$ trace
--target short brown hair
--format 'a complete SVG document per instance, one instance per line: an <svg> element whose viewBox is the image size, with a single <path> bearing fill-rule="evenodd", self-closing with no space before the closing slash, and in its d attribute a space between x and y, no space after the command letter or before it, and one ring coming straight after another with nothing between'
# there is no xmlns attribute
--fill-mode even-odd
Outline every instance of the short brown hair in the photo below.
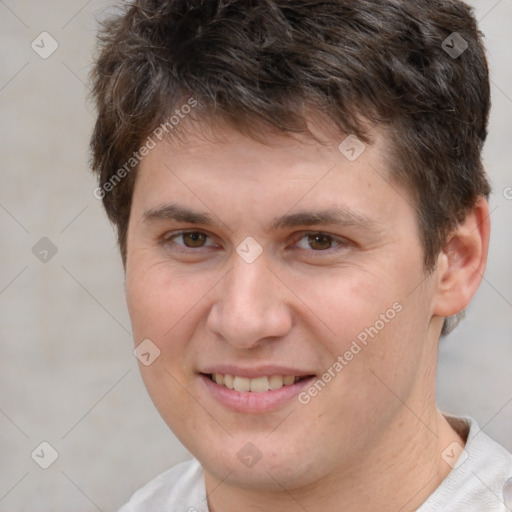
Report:
<svg viewBox="0 0 512 512"><path fill-rule="evenodd" d="M480 158L490 106L488 69L481 35L470 7L456 0L171 0L137 0L106 21L99 36L99 54L91 77L98 115L91 142L93 170L98 174L100 187L104 187L140 147L145 138L189 97L201 103L200 116L223 119L244 133L255 137L264 127L285 132L307 132L306 115L310 108L329 117L342 131L368 142L367 121L388 127L393 143L393 167L389 172L410 190L415 200L427 269L432 268L449 232L461 221L480 195L488 197L490 189ZM116 225L122 258L126 263L126 240L136 168L101 196L110 220ZM447 51L457 44L464 50L459 56Z"/></svg>

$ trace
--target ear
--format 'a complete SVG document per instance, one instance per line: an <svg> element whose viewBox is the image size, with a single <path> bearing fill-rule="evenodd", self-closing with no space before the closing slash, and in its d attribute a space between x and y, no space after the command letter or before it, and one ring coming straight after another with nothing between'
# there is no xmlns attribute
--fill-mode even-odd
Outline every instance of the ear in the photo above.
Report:
<svg viewBox="0 0 512 512"><path fill-rule="evenodd" d="M488 203L485 198L480 197L473 208L450 235L437 260L437 288L435 296L433 313L438 316L447 317L457 314L467 307L480 284L485 270L489 243L490 229L489 210Z"/></svg>

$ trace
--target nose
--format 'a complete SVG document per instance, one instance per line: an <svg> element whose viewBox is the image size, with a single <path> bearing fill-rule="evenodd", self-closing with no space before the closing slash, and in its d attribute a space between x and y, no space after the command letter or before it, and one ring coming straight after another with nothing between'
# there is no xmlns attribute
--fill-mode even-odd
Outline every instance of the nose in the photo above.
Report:
<svg viewBox="0 0 512 512"><path fill-rule="evenodd" d="M290 330L292 326L292 315L286 300L286 290L273 273L267 266L266 259L262 256L252 263L247 263L235 253L232 269L216 288L216 295L208 317L207 325L211 332L219 336L234 347L247 349L267 341L285 336Z"/></svg>

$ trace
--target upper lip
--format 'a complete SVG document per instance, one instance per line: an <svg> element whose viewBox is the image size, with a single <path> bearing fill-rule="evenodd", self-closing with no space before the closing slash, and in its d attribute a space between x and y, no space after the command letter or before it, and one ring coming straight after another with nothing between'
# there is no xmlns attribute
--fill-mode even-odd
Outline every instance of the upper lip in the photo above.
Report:
<svg viewBox="0 0 512 512"><path fill-rule="evenodd" d="M261 365L248 367L246 366L239 366L227 364L220 364L206 367L199 372L208 375L217 373L225 375L229 375L250 378L255 378L265 376L269 377L277 375L286 376L293 376L300 377L311 376L315 374L314 372L302 370L294 368L276 365Z"/></svg>

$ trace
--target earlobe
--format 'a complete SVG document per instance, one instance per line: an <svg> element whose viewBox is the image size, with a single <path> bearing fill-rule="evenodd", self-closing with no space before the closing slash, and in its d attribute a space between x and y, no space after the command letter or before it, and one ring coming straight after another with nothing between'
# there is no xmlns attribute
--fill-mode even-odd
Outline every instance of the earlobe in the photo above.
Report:
<svg viewBox="0 0 512 512"><path fill-rule="evenodd" d="M453 231L450 235L438 258L437 267L438 278L437 283L437 290L434 305L434 314L443 317L455 315L467 307L479 286L485 270L489 241L490 231L489 208L485 198L480 197L471 211L467 214L465 218Z"/></svg>

